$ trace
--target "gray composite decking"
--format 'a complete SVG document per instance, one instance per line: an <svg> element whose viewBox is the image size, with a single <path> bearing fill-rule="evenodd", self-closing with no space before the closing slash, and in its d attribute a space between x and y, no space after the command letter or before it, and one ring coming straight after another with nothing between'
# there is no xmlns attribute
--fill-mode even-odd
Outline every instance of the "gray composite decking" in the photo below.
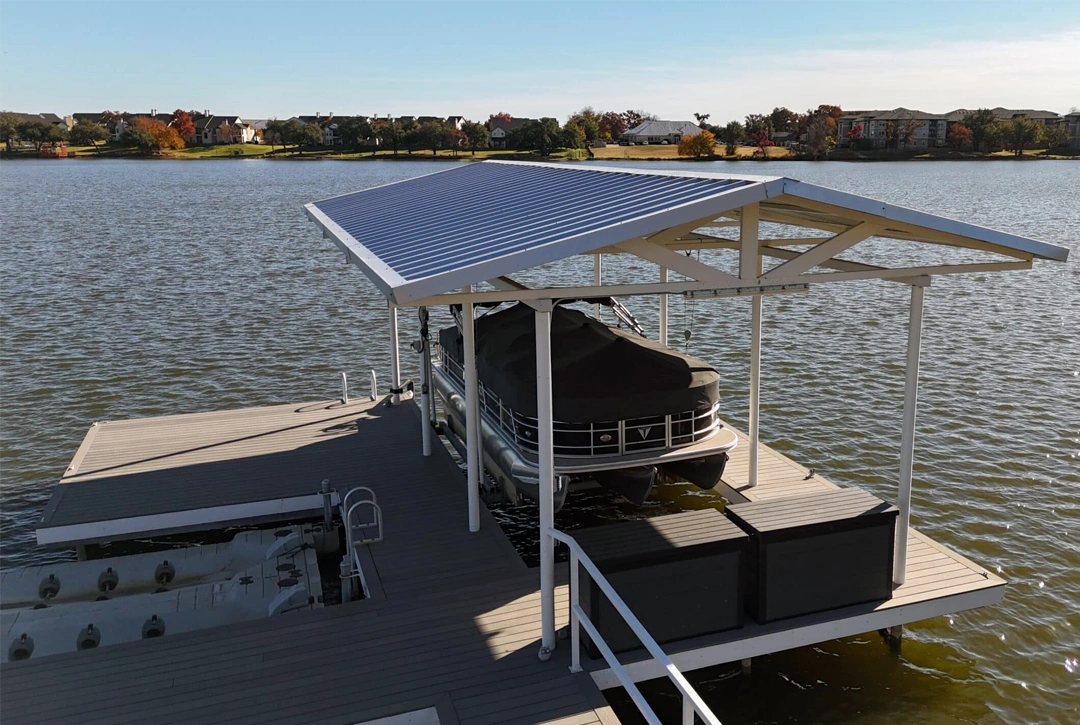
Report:
<svg viewBox="0 0 1080 725"><path fill-rule="evenodd" d="M368 548L366 574L373 593L369 600L248 623L3 665L0 719L6 724L68 721L84 723L352 723L435 706L443 723L617 723L589 675L568 673L569 653L564 645L547 664L537 660L540 636L538 573L527 568L485 508L480 533L469 534L464 476L440 445L429 459L420 455L420 424L413 405L386 408L364 403L348 413L358 458L352 461L352 482L372 487L384 512L385 540ZM561 625L566 623L566 585L557 592ZM319 478L319 458L312 458L301 467Z"/></svg>
<svg viewBox="0 0 1080 725"><path fill-rule="evenodd" d="M53 493L38 528L39 543L57 546L223 527L250 519L266 520L295 518L298 512L321 510L320 481L328 477L333 487L343 491L359 483L363 465L378 466L391 477L399 466L379 435L366 435L366 429L376 427L382 410L365 400L346 404L330 401L94 423Z"/></svg>

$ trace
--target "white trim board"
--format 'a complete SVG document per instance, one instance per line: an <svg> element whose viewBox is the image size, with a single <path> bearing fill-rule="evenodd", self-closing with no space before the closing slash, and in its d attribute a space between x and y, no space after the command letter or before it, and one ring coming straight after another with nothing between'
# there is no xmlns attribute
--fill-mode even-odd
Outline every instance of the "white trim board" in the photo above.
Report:
<svg viewBox="0 0 1080 725"><path fill-rule="evenodd" d="M311 494L302 496L161 513L127 518L39 528L36 530L37 544L44 546L57 547L128 539L145 535L158 535L213 528L256 520L270 520L288 518L301 513L323 511L322 494ZM331 503L336 508L340 503L338 493L333 493Z"/></svg>
<svg viewBox="0 0 1080 725"><path fill-rule="evenodd" d="M777 623L781 627L762 634L679 652L668 652L669 657L682 672L733 662L896 626L956 612L999 603L1004 598L1005 582L995 578L987 581L986 587L958 594L831 620L783 629L783 622ZM637 682L664 677L667 671L653 659L623 665L632 679ZM612 670L606 667L589 673L600 690L621 686Z"/></svg>

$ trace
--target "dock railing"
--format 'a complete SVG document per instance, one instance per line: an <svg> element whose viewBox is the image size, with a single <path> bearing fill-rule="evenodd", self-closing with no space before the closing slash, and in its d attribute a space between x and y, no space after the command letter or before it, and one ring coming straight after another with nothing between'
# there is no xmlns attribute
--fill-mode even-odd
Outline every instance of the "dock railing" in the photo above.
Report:
<svg viewBox="0 0 1080 725"><path fill-rule="evenodd" d="M570 597L571 611L570 624L572 657L571 672L582 672L580 629L584 629L649 725L661 725L661 722L625 669L580 605L579 569L583 567L645 648L664 668L667 676L682 696L682 725L693 725L696 714L707 725L722 725L718 719L626 604L572 536L549 527L548 533L556 540L565 544L570 549Z"/></svg>

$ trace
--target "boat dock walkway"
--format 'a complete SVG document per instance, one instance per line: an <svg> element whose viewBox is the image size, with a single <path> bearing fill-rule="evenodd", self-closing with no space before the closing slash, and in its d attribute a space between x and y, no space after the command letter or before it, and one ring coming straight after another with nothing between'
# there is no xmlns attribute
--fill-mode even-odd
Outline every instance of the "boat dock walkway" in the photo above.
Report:
<svg viewBox="0 0 1080 725"><path fill-rule="evenodd" d="M275 618L2 665L4 691L0 718L6 725L66 721L86 723L355 723L434 707L442 725L500 723L614 724L618 722L588 673L570 674L568 647L561 647L549 663L537 660L541 631L537 570L527 568L486 509L481 509L481 532L469 534L465 477L441 445L427 459L419 455L421 428L415 405L388 407L366 402L350 404L344 413L331 402L232 412L266 434L268 419L285 426L284 410L324 410L323 428L334 448L353 451L348 481L374 489L384 516L385 541L370 546L365 571L372 598L312 611L292 612ZM321 480L325 445L314 432L307 432L308 446L291 449L292 461L307 480ZM556 591L561 627L567 623L567 586Z"/></svg>
<svg viewBox="0 0 1080 725"><path fill-rule="evenodd" d="M427 459L419 455L421 426L415 406L325 402L222 413L248 425L261 442L255 458L267 480L303 478L303 487L329 476L340 493L357 484L373 488L383 512L385 540L368 546L364 569L372 596L367 600L253 622L2 665L4 692L0 717L6 725L61 721L124 723L360 723L397 714L433 708L441 723L617 723L600 690L614 685L614 675L602 660L591 662L583 673L569 673L569 642L563 640L549 663L536 659L541 637L539 571L527 568L490 514L481 506L481 532L468 533L465 476L441 445ZM891 600L761 625L748 620L744 628L664 646L684 672L999 602L1005 581L915 531L908 548L907 580ZM760 485L746 489L748 443L742 432L719 491L734 502L813 493L837 486L764 445L761 449ZM116 488L108 480L73 484L99 493L99 506L151 506L153 489L144 490L141 501L109 500L109 495L139 497L139 489ZM635 681L662 676L654 661L632 652L620 658ZM559 565L556 593L557 627L568 624L567 567ZM263 459L288 461L275 477ZM231 455L230 470L243 471L245 457ZM197 416L189 416L193 436L206 422Z"/></svg>

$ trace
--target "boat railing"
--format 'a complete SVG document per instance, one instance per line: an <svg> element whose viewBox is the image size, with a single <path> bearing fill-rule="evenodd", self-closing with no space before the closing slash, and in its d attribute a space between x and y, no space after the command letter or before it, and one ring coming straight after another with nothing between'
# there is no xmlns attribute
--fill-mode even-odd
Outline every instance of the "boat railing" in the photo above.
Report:
<svg viewBox="0 0 1080 725"><path fill-rule="evenodd" d="M647 722L657 725L661 722L626 670L607 644L580 604L580 569L584 568L615 610L650 654L663 667L668 678L675 686L682 698L681 725L694 725L695 715L708 725L721 725L719 720L591 560L572 536L549 527L546 531L555 539L566 545L570 551L570 602L571 672L582 672L580 630L584 629L593 644L598 649L619 682L625 689Z"/></svg>
<svg viewBox="0 0 1080 725"><path fill-rule="evenodd" d="M719 404L714 404L710 409L701 411L694 410L662 416L653 416L598 423L575 423L553 421L554 453L559 456L584 458L611 455L621 455L686 447L711 438L722 426L719 419ZM478 382L480 410L519 448L535 452L538 448L538 422L536 418L522 415L505 405L501 398L482 383ZM439 356L442 366L460 389L464 390L464 376L461 363L440 350Z"/></svg>

